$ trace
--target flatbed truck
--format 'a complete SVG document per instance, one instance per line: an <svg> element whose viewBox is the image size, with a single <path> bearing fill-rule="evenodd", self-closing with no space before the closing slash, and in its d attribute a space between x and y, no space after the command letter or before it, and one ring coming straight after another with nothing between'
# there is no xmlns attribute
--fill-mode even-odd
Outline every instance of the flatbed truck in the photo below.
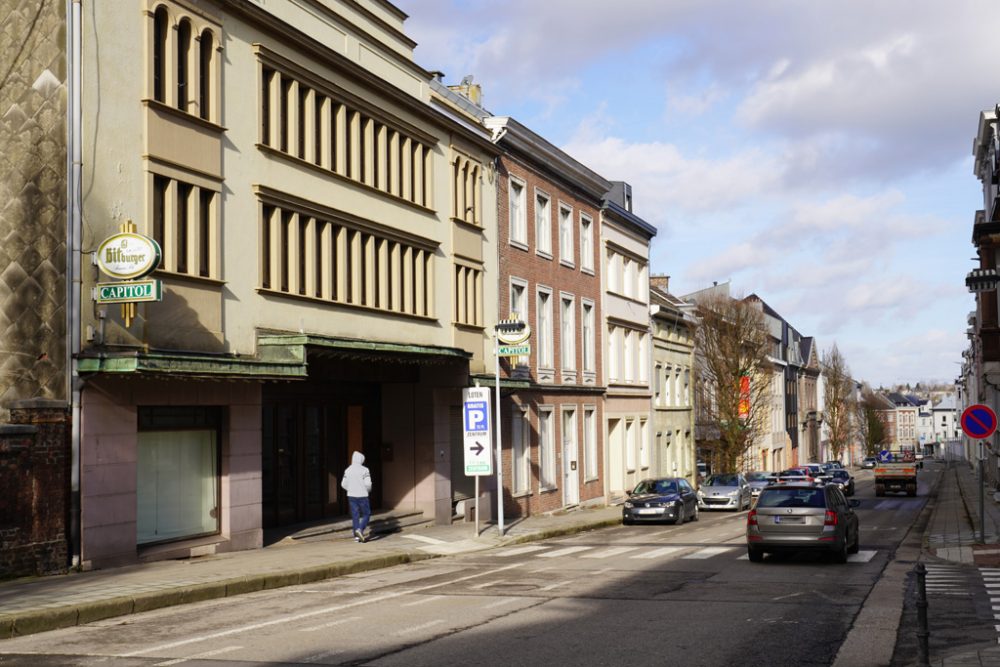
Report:
<svg viewBox="0 0 1000 667"><path fill-rule="evenodd" d="M898 492L904 492L909 496L915 496L917 488L917 464L915 453L911 450L904 450L892 453L893 460L889 462L880 461L874 466L875 486L875 496L884 496L887 491Z"/></svg>

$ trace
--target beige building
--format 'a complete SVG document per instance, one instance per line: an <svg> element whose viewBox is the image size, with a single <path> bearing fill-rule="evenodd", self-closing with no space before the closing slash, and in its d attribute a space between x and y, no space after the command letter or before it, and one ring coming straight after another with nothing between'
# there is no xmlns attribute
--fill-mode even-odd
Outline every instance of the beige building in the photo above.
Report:
<svg viewBox="0 0 1000 667"><path fill-rule="evenodd" d="M470 374L492 367L490 339L495 317L496 249L495 147L412 56L415 43L404 34L405 15L385 0L255 3L232 0L147 0L126 11L116 3L91 2L79 21L83 47L69 58L81 65L79 112L70 116L81 137L79 207L69 224L78 234L77 270L68 279L79 287L77 363L72 371L81 500L78 554L85 567L259 547L266 527L316 520L348 511L338 481L354 450L363 451L374 478L373 505L451 521L454 476L461 449L454 418ZM91 261L100 244L130 222L162 249L159 267L147 277L162 285L162 300L140 303L131 310L91 298L97 283L116 282Z"/></svg>
<svg viewBox="0 0 1000 667"><path fill-rule="evenodd" d="M653 475L686 477L693 486L697 484L694 407L694 338L696 322L693 313L694 306L669 293L669 280L667 276L652 276L650 283L650 301L653 367L652 392L654 431L652 448Z"/></svg>
<svg viewBox="0 0 1000 667"><path fill-rule="evenodd" d="M613 187L604 201L601 219L601 238L604 266L602 275L604 334L606 349L604 361L606 446L605 482L606 494L609 499L620 498L640 480L651 474L652 458L651 390L652 351L649 302L649 245L657 230L632 212L631 186L622 182L613 182Z"/></svg>

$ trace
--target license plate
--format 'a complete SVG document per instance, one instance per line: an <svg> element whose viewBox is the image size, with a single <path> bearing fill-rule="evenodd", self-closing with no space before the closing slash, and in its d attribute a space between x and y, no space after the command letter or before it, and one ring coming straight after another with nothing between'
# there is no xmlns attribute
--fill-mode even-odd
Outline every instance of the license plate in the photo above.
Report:
<svg viewBox="0 0 1000 667"><path fill-rule="evenodd" d="M660 511L656 509L649 509L643 508L645 509L638 509L638 514L643 515L650 515L659 513Z"/></svg>
<svg viewBox="0 0 1000 667"><path fill-rule="evenodd" d="M789 524L799 524L803 523L803 517L788 516L784 517L778 516L774 516L774 524L784 523Z"/></svg>

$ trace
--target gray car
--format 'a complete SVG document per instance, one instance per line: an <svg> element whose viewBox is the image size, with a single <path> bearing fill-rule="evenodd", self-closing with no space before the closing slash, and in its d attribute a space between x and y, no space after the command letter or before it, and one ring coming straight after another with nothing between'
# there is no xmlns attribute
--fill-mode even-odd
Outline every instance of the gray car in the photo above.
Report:
<svg viewBox="0 0 1000 667"><path fill-rule="evenodd" d="M752 498L758 497L762 489L771 484L776 483L778 479L775 473L763 471L755 471L747 474L746 478L751 489L751 494Z"/></svg>
<svg viewBox="0 0 1000 667"><path fill-rule="evenodd" d="M702 510L717 509L726 509L740 511L751 506L751 489L746 479L742 473L712 474L702 483L698 490L698 505Z"/></svg>
<svg viewBox="0 0 1000 667"><path fill-rule="evenodd" d="M854 509L861 501L846 499L842 491L835 485L818 486L798 483L772 485L764 489L758 498L756 506L748 515L746 535L749 560L761 562L765 553L781 551L822 550L832 553L838 562L846 562L848 555L859 551L859 521Z"/></svg>

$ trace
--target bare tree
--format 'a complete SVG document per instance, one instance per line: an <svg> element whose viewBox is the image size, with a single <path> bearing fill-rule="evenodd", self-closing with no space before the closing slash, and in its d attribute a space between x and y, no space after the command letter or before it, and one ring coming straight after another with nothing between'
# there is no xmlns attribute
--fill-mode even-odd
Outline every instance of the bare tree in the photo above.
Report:
<svg viewBox="0 0 1000 667"><path fill-rule="evenodd" d="M863 445L865 456L875 456L886 437L886 426L882 415L883 403L866 384L862 390L862 395L857 407L856 425L859 439Z"/></svg>
<svg viewBox="0 0 1000 667"><path fill-rule="evenodd" d="M725 296L710 296L698 302L698 315L700 322L696 331L696 347L698 351L699 377L703 394L708 394L699 409L702 414L717 425L719 436L712 457L715 470L730 471L738 469L750 447L765 432L770 420L772 368L768 358L771 340L761 311L750 303Z"/></svg>
<svg viewBox="0 0 1000 667"><path fill-rule="evenodd" d="M835 344L824 353L821 363L825 389L823 411L829 435L829 446L834 459L840 460L843 451L849 444L853 435L852 417L856 411L853 401L854 383L845 359Z"/></svg>

